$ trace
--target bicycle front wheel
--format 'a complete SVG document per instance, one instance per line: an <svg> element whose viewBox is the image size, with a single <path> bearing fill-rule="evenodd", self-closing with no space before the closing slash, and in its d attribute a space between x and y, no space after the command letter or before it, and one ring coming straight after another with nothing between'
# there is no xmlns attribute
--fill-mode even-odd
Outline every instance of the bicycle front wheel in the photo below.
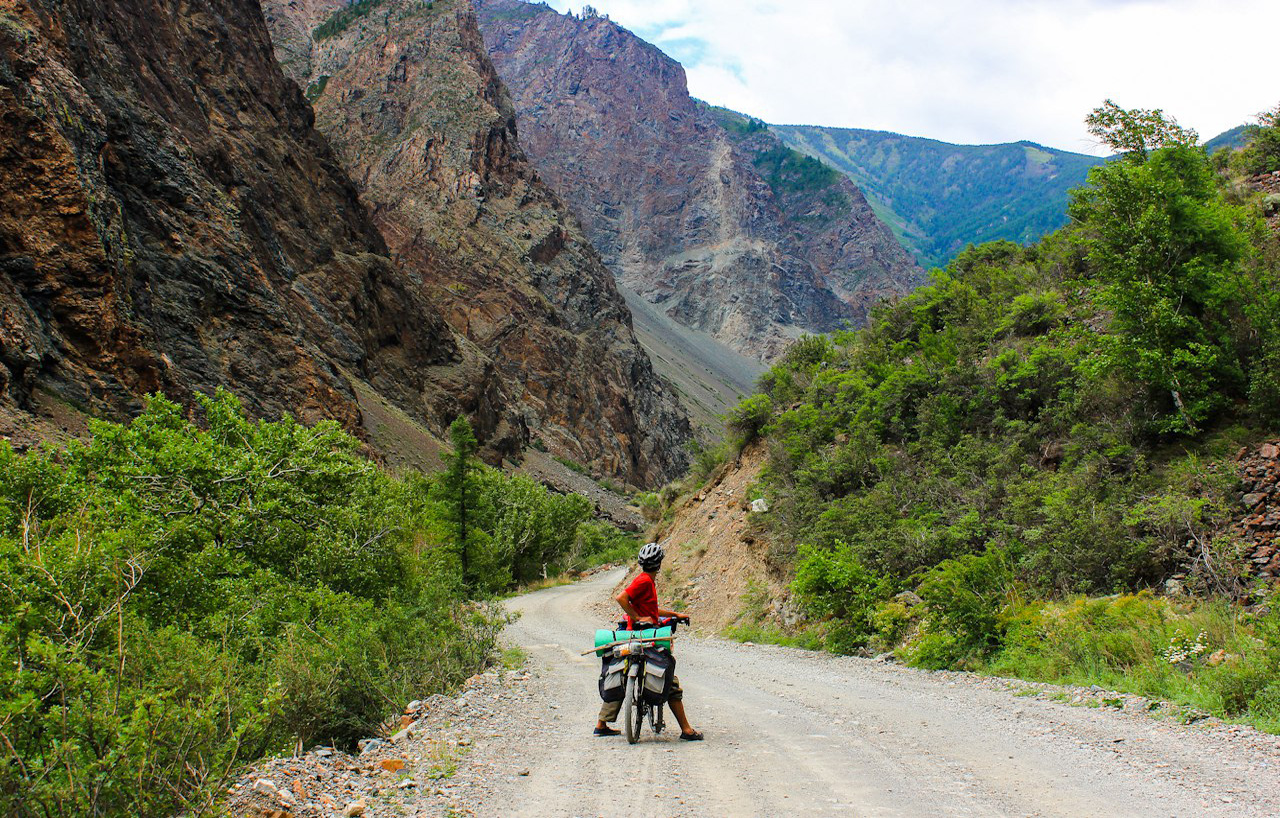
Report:
<svg viewBox="0 0 1280 818"><path fill-rule="evenodd" d="M640 699L642 695L642 685L640 679L633 675L628 678L623 708L623 717L626 735L629 744L635 744L639 738L644 714Z"/></svg>

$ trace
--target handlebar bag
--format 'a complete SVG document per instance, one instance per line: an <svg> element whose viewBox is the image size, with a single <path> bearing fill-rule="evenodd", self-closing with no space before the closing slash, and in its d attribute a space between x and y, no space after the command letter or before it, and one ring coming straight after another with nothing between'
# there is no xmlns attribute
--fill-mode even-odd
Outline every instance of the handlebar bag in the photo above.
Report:
<svg viewBox="0 0 1280 818"><path fill-rule="evenodd" d="M600 697L605 702L612 702L621 701L625 695L625 658L607 655L602 658L602 668L598 684Z"/></svg>
<svg viewBox="0 0 1280 818"><path fill-rule="evenodd" d="M675 672L675 657L668 651L652 647L645 649L644 699L648 704L658 706L665 704L671 693Z"/></svg>

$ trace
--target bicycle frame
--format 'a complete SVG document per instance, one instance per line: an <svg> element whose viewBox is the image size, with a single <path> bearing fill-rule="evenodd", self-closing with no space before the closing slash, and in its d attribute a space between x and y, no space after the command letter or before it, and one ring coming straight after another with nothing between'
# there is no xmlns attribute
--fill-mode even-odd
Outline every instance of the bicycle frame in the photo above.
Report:
<svg viewBox="0 0 1280 818"><path fill-rule="evenodd" d="M641 725L647 720L654 735L660 735L665 726L664 705L650 705L644 698L644 685L646 660L643 646L638 643L630 643L625 649L621 646L614 650L625 655L624 673L626 681L622 712L626 734L629 744L638 742Z"/></svg>

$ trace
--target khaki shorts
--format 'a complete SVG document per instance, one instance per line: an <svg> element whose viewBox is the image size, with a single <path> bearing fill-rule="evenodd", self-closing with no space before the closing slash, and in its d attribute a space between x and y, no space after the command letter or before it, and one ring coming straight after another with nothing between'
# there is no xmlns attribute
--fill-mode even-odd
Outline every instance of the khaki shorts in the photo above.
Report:
<svg viewBox="0 0 1280 818"><path fill-rule="evenodd" d="M615 722L620 713L623 702L620 700L615 702L607 702L603 703L599 715L599 720L608 723ZM667 703L679 701L682 701L682 690L679 683L678 676L674 676L672 682L672 689Z"/></svg>

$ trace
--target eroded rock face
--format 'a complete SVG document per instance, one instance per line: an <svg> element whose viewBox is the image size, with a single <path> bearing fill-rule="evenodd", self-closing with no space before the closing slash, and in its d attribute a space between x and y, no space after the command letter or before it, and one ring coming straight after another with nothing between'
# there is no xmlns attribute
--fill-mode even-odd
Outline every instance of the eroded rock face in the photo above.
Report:
<svg viewBox="0 0 1280 818"><path fill-rule="evenodd" d="M4 400L20 409L38 386L95 413L122 415L137 409L141 395L160 389L179 399L220 386L232 387L255 414L296 413L308 421L332 417L355 429L360 421L354 395L340 367L362 376L392 370L410 393L421 393L429 369L458 362L458 348L448 327L390 265L382 241L328 147L311 126L311 112L273 60L258 5L244 0L93 2L89 0L3 0L0 4L0 264L0 341ZM400 361L388 362L382 348L391 338L406 351Z"/></svg>
<svg viewBox="0 0 1280 818"><path fill-rule="evenodd" d="M490 357L500 382L524 415L506 422L524 426L498 432L542 441L552 452L643 484L674 476L684 465L682 444L689 434L689 425L673 394L659 381L634 336L629 313L609 273L559 200L538 180L517 142L514 114L507 93L486 56L471 7L465 0L386 0L333 37L316 37L315 30L345 5L338 0L298 4L270 0L265 6L282 64L312 96L319 129L328 136L360 190L399 265L414 274L451 325Z"/></svg>
<svg viewBox="0 0 1280 818"><path fill-rule="evenodd" d="M501 360L453 330L447 321L469 304L479 325L500 310L481 285L537 302L579 305L582 297L568 272L543 289L507 281L512 246L492 245L454 217L450 244L424 241L422 227L370 215L330 145L313 127L313 111L276 63L258 0L0 0L0 426L20 425L39 389L99 415L122 416L137 410L143 394L160 389L179 399L224 385L234 390L255 415L276 416L288 410L308 421L331 417L358 432L361 419L352 383L362 381L436 432L461 412L469 413L493 456L512 453L548 427L556 440L582 429L579 460L616 477L647 484L671 473L680 459L663 448L680 434L680 417L657 391L641 395L647 358L607 352L625 346L625 322L604 331L601 350L560 338L539 348L540 319L570 326L567 310L531 312L506 334L536 338L527 346L500 347ZM532 399L540 382L549 392L578 372L599 372L601 359L610 363L590 397L573 415L562 400L555 415ZM489 157L496 166L510 147L499 137L468 143L467 156ZM459 191L495 175L479 163L450 167ZM553 255L557 241L550 229L530 241L531 256ZM432 298L446 279L469 296L435 304ZM464 101L481 87L440 85L435 92ZM377 224L396 241L394 262ZM447 275L483 268L488 278ZM559 373L533 368L553 358ZM387 157L389 164L426 158ZM453 56L466 60L457 37Z"/></svg>
<svg viewBox="0 0 1280 818"><path fill-rule="evenodd" d="M622 282L688 326L707 331L740 350L770 360L800 333L833 331L847 322L861 323L871 302L910 291L920 280L921 272L851 182L831 172L810 179L779 166L789 151L767 130L750 131L750 120L711 109L688 96L683 68L656 48L603 17L578 18L520 0L476 0L488 52L514 96L522 142L540 173L572 205L592 242Z"/></svg>

